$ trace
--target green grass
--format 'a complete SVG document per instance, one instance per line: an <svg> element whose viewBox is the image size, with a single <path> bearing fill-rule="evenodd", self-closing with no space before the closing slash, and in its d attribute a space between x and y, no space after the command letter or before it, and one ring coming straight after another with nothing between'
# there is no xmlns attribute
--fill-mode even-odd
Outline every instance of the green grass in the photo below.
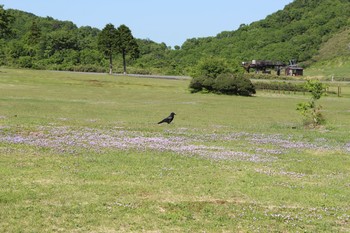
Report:
<svg viewBox="0 0 350 233"><path fill-rule="evenodd" d="M164 80L75 73L5 69L0 70L0 232L346 232L350 232L350 133L349 86L344 85L342 98L333 94L320 98L327 124L321 128L312 130L303 128L301 116L295 111L297 103L305 101L311 96L300 94L283 95L269 92L258 92L255 97L224 96L209 94L190 94L187 80ZM171 125L156 125L158 121L172 111L178 113ZM115 146L116 142L124 142L127 148ZM19 137L23 143L15 142Z"/></svg>

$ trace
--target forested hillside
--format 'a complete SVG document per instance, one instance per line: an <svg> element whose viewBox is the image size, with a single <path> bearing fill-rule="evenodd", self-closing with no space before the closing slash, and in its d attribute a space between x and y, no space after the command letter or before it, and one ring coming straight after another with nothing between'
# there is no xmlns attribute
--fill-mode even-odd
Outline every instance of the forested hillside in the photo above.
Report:
<svg viewBox="0 0 350 233"><path fill-rule="evenodd" d="M40 69L46 69L69 70L83 71L104 72L108 70L108 61L98 49L97 40L101 30L87 26L78 28L73 22L67 21L61 21L48 17L38 17L30 13L10 9L6 12L12 16L11 31L13 32L9 36L0 40L0 64L13 67L18 67ZM149 53L153 53L154 57L158 53L163 55L166 48L165 44L158 44L148 40L141 40L137 40L141 50L141 55L140 62L144 59L151 61ZM122 57L116 54L114 59L116 64L119 64L118 68L122 69ZM133 60L129 58L130 65L135 65ZM140 65L140 72L147 69Z"/></svg>
<svg viewBox="0 0 350 233"><path fill-rule="evenodd" d="M188 58L188 61L195 60L194 56L202 54L221 56L230 59L242 60L261 59L281 60L286 62L291 59L296 59L300 62L308 61L317 53L321 46L325 42L334 35L350 26L350 2L347 0L296 0L288 5L282 10L268 16L263 20L255 22L249 25L242 25L237 31L228 31L219 33L216 37L196 39L190 39L185 42L182 47L183 56Z"/></svg>
<svg viewBox="0 0 350 233"><path fill-rule="evenodd" d="M130 73L190 74L192 68L200 59L208 57L219 57L227 60L230 65L239 67L241 61L256 59L266 59L287 62L293 58L307 66L320 60L334 59L334 57L341 56L346 60L349 56L349 52L350 4L350 0L296 0L281 10L268 16L264 19L247 25L242 24L239 29L232 31L224 31L212 37L187 39L182 46L172 49L164 43L159 44L147 39L137 39L140 55L138 59L126 58ZM38 17L32 14L16 10L1 10L2 14L7 13L13 18L10 24L11 35L1 36L0 41L0 64L13 67L21 67L39 69L78 70L79 71L101 71L106 72L108 68L108 61L98 49L97 39L101 30L87 26L78 28L73 22L56 20L50 17ZM121 55L115 54L114 63L117 67L117 72L121 72L122 68ZM342 38L342 46L335 46L338 38Z"/></svg>

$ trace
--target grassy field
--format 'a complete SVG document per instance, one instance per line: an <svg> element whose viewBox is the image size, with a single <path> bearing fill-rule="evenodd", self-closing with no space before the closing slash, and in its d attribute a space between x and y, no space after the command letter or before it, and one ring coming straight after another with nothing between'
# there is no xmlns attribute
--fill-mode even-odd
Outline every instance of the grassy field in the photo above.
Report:
<svg viewBox="0 0 350 233"><path fill-rule="evenodd" d="M316 64L305 70L305 74L306 76L317 77L322 80L332 80L332 76L334 80L343 81L348 81L350 80L350 76L349 72L350 68L350 59L348 58L336 58L329 60L325 61L321 61Z"/></svg>
<svg viewBox="0 0 350 233"><path fill-rule="evenodd" d="M209 94L191 94L188 89L189 80L167 80L59 72L0 69L0 232L350 232L350 87L342 84L342 97L331 94L320 100L327 123L319 129L304 129L301 117L296 110L297 103L307 101L310 96L301 94L286 95L268 92L259 92L253 97L224 96ZM175 121L169 125L155 124L172 111L176 112Z"/></svg>

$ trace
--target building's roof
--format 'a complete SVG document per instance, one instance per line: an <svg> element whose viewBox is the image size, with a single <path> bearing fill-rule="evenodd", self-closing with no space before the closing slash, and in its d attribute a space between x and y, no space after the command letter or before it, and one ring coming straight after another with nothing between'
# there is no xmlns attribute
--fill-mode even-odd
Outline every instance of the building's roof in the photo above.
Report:
<svg viewBox="0 0 350 233"><path fill-rule="evenodd" d="M292 65L291 65L286 68L289 68L295 70L303 70L303 68L298 66Z"/></svg>

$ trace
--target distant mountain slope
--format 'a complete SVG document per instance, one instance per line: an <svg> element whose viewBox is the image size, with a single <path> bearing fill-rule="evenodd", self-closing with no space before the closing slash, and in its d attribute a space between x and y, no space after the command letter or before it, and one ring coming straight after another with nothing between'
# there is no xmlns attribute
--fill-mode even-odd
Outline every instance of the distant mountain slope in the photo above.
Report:
<svg viewBox="0 0 350 233"><path fill-rule="evenodd" d="M329 79L334 78L334 80L349 80L350 76L350 28L333 35L328 41L322 44L318 52L310 61L311 65L304 74L312 76L325 77Z"/></svg>
<svg viewBox="0 0 350 233"><path fill-rule="evenodd" d="M307 67L311 65L314 67L327 65L338 66L350 60L349 36L350 30L350 0L295 0L283 9L276 12L259 21L247 25L243 24L237 30L221 32L215 36L202 38L193 38L186 40L182 46L173 50L164 43L159 44L147 39L138 39L140 50L140 58L136 60L128 59L127 63L132 73L183 75L189 75L192 69L202 58L213 57L225 58L230 65L239 67L241 62L256 59L281 61L287 63L292 59L296 59ZM86 71L104 71L108 66L108 62L98 50L97 40L100 30L88 26L78 28L73 22L56 20L51 17L38 17L33 14L17 10L8 10L16 18L12 26L16 36L9 39L0 39L0 65L40 69L52 69ZM121 57L117 53L115 59L116 69L121 63ZM231 14L236 14L233 9Z"/></svg>
<svg viewBox="0 0 350 233"><path fill-rule="evenodd" d="M330 60L341 57L350 57L350 28L348 28L338 33L333 35L329 40L322 44L319 50L315 56L313 58L314 61L321 61Z"/></svg>
<svg viewBox="0 0 350 233"><path fill-rule="evenodd" d="M240 61L244 60L261 59L280 60L286 62L291 59L296 59L300 62L308 61L317 54L323 43L327 42L329 38L341 31L350 26L349 14L350 10L350 0L296 0L288 5L282 10L268 16L264 19L253 23L249 25L242 25L237 31L225 31L220 33L215 37L188 39L182 46L182 54L186 62L194 61L203 56L219 56Z"/></svg>

